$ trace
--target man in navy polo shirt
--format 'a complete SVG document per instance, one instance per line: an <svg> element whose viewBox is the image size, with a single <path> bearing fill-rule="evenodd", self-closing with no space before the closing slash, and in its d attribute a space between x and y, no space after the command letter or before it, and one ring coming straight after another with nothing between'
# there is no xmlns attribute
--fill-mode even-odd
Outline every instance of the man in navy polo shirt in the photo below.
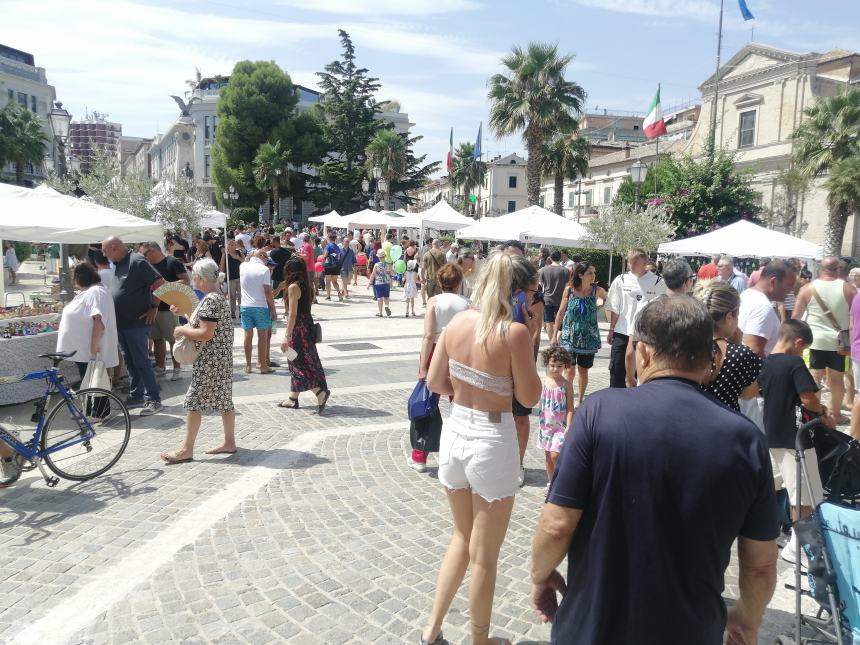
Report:
<svg viewBox="0 0 860 645"><path fill-rule="evenodd" d="M729 643L753 643L775 586L778 527L773 478L765 437L753 423L701 392L699 384L710 370L713 321L704 306L688 296L656 299L643 308L636 322L636 356L641 386L624 389L606 389L592 394L578 410L564 446L534 540L532 554L533 603L540 617L553 622L552 643L587 645L718 645L727 631ZM738 539L739 599L729 613L723 601L724 577L734 540ZM556 592L565 590L565 580L555 568L568 556L567 590L559 607Z"/></svg>

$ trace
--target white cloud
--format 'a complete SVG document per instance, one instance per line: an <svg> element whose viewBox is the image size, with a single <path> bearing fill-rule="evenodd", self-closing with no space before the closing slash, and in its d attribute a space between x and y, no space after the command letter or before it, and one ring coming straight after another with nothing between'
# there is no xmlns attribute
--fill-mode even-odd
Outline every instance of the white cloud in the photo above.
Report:
<svg viewBox="0 0 860 645"><path fill-rule="evenodd" d="M616 12L673 18L688 17L703 19L717 16L717 7L711 2L704 0L574 0L578 5Z"/></svg>
<svg viewBox="0 0 860 645"><path fill-rule="evenodd" d="M414 15L419 16L449 13L479 9L480 4L471 0L364 0L360 2L356 0L279 0L278 4L298 9L326 13L342 15Z"/></svg>

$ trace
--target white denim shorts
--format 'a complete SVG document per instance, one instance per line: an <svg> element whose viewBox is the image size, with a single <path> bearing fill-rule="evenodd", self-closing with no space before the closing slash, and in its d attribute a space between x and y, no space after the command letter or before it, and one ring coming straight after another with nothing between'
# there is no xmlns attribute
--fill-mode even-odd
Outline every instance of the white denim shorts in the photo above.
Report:
<svg viewBox="0 0 860 645"><path fill-rule="evenodd" d="M497 501L515 495L517 491L520 462L516 431L512 413L490 413L474 410L452 403L449 417L445 420L441 433L439 459L438 479L447 488L453 490L468 488L488 502Z"/></svg>
<svg viewBox="0 0 860 645"><path fill-rule="evenodd" d="M787 490L790 503L793 508L797 503L797 492L798 488L797 473L797 464L795 460L795 451L790 449L770 448L771 461L776 483L781 478L783 487ZM823 489L815 449L809 449L804 451L808 475L814 498L810 500L805 480L801 479L801 505L814 507L823 501Z"/></svg>

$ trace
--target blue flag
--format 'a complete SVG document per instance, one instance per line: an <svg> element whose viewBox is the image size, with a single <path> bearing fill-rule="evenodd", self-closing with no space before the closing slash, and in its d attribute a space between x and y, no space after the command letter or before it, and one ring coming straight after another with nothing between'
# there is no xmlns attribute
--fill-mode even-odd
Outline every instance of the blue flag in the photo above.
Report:
<svg viewBox="0 0 860 645"><path fill-rule="evenodd" d="M479 125L479 128L473 152L473 162L479 161L481 156L481 150L482 128L482 121Z"/></svg>
<svg viewBox="0 0 860 645"><path fill-rule="evenodd" d="M745 21L752 20L755 18L747 6L746 0L738 0L740 9L742 16Z"/></svg>

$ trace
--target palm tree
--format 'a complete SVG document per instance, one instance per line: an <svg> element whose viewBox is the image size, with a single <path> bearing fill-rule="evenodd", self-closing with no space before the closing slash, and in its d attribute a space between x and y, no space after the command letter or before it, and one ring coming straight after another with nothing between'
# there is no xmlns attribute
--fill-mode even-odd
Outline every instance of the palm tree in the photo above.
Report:
<svg viewBox="0 0 860 645"><path fill-rule="evenodd" d="M277 140L274 144L267 142L259 146L253 163L254 169L254 177L261 190L272 191L272 222L279 218L279 189L286 181L289 170L289 153L282 149L281 141Z"/></svg>
<svg viewBox="0 0 860 645"><path fill-rule="evenodd" d="M853 213L860 211L860 155L855 155L832 163L830 175L824 185L828 192L827 202L831 212L831 217L836 217L842 224L842 233L844 233L845 224ZM841 236L839 244L831 249L824 250L826 255L837 255L841 248Z"/></svg>
<svg viewBox="0 0 860 645"><path fill-rule="evenodd" d="M541 176L541 145L553 132L569 130L576 125L576 117L580 114L587 94L580 85L563 77L566 69L573 59L573 55L558 56L558 45L542 43L530 43L525 51L515 46L511 53L501 60L508 71L507 75L497 74L490 78L488 96L491 100L490 125L494 133L499 137L521 132L528 151L527 176L528 204L538 204Z"/></svg>
<svg viewBox="0 0 860 645"><path fill-rule="evenodd" d="M41 164L44 158L48 139L43 130L42 122L38 116L14 102L9 102L0 112L0 168L10 162L14 163L16 171L16 181L17 185L23 185L25 165L29 163L35 165Z"/></svg>
<svg viewBox="0 0 860 645"><path fill-rule="evenodd" d="M820 99L805 111L806 118L792 135L795 146L793 156L800 170L809 177L817 177L829 172L834 172L841 163L856 159L860 154L860 88L853 88L835 96ZM824 247L826 255L839 255L848 218L858 205L847 201L839 201L847 194L840 189L828 195L830 211L825 231ZM854 163L848 163L839 170L843 177L831 180L834 188L843 188L842 179Z"/></svg>
<svg viewBox="0 0 860 645"><path fill-rule="evenodd" d="M469 196L474 189L483 184L486 173L486 163L479 160L474 160L474 145L469 142L459 143L452 161L452 168L450 180L452 186L461 187L464 195L463 212L467 217L470 213Z"/></svg>
<svg viewBox="0 0 860 645"><path fill-rule="evenodd" d="M376 167L382 171L382 178L386 181L384 201L386 208L389 200L388 195L391 190L392 182L403 176L406 172L408 160L408 146L405 138L390 128L378 131L365 150L368 175L372 177L372 170Z"/></svg>
<svg viewBox="0 0 860 645"><path fill-rule="evenodd" d="M574 131L559 134L544 144L541 155L543 173L554 177L554 211L559 215L563 215L563 186L566 179L573 181L587 173L590 154L590 143Z"/></svg>

